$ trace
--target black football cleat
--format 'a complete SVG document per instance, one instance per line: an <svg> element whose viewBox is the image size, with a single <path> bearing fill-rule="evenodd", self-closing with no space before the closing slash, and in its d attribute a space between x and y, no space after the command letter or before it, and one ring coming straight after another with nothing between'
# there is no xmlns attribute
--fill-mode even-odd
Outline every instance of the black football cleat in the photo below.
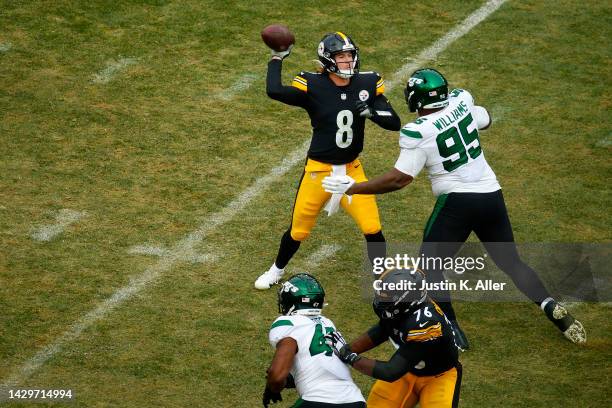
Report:
<svg viewBox="0 0 612 408"><path fill-rule="evenodd" d="M548 318L563 334L569 341L578 344L586 343L586 332L582 324L569 313L566 308L554 300L550 300L545 305L543 309Z"/></svg>
<svg viewBox="0 0 612 408"><path fill-rule="evenodd" d="M467 338L456 320L451 320L451 324L453 331L454 336L455 344L461 351L465 351L469 349L469 343Z"/></svg>

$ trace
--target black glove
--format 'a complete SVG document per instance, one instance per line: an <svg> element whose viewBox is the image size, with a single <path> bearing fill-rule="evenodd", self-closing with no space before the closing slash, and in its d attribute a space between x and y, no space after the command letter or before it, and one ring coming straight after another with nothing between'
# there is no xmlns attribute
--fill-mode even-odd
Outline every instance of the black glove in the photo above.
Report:
<svg viewBox="0 0 612 408"><path fill-rule="evenodd" d="M263 407L267 408L271 402L274 403L281 401L282 401L282 397L280 392L274 392L272 391L266 386L263 396Z"/></svg>
<svg viewBox="0 0 612 408"><path fill-rule="evenodd" d="M370 118L373 116L373 112L369 105L364 101L358 100L355 105L355 108L361 117Z"/></svg>
<svg viewBox="0 0 612 408"><path fill-rule="evenodd" d="M344 345L338 350L337 355L340 359L343 362L352 366L354 363L361 359L361 355L360 357L359 354L352 352L349 345Z"/></svg>
<svg viewBox="0 0 612 408"><path fill-rule="evenodd" d="M287 376L285 388L296 388L294 377L293 378L292 374L290 374Z"/></svg>
<svg viewBox="0 0 612 408"><path fill-rule="evenodd" d="M326 343L332 348L333 352L337 355L340 360L346 364L352 365L361 358L358 354L351 351L350 346L346 342L340 332L336 331L325 335Z"/></svg>

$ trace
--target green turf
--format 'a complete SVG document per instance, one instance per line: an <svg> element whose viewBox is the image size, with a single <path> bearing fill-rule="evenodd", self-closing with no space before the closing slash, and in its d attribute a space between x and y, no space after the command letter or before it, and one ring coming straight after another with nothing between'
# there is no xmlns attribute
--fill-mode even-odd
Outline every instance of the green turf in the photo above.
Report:
<svg viewBox="0 0 612 408"><path fill-rule="evenodd" d="M360 45L363 68L377 70L390 80L398 69L480 6L482 1L400 2L276 2L162 1L4 2L0 9L0 221L0 383L92 309L160 259L127 253L131 246L147 244L170 248L201 225L310 137L306 113L270 100L264 92L268 53L258 34L270 22L288 23L298 39L294 52L285 64L285 82L302 69L313 69L316 43L325 32L343 29ZM499 176L518 242L611 242L610 201L610 63L611 11L606 2L510 1L430 63L444 72L453 86L465 87L495 116L492 128L480 135L487 159ZM301 169L298 164L233 218L196 245L199 252L219 255L217 262L202 264L179 262L150 286L84 331L19 386L74 389L77 407L142 406L258 407L271 351L266 333L277 312L274 291L255 292L252 281L271 265L288 219ZM463 355L464 373L462 407L515 407L599 406L610 397L611 331L608 306L582 304L573 309L588 329L589 343L581 348L564 341L536 308L526 302L505 304L458 303L456 308L474 348ZM289 272L307 269L307 257L323 244L341 244L342 250L313 271L327 288L329 306L325 312L350 339L374 322L370 306L358 296L363 240L348 215L322 218L290 266ZM425 175L405 190L378 198L386 237L392 242L417 242L435 201ZM362 160L369 176L380 174L392 166L397 156L397 135L369 125ZM63 207L89 214L50 243L34 241L29 235L37 226L49 224ZM102 84L94 80L110 66L127 57L134 62ZM404 123L412 118L405 109L401 86L388 93ZM246 74L254 78L250 88L223 99L229 89ZM373 381L355 372L354 378L366 395ZM392 351L386 346L371 355L385 359ZM297 396L289 390L281 407L288 407Z"/></svg>

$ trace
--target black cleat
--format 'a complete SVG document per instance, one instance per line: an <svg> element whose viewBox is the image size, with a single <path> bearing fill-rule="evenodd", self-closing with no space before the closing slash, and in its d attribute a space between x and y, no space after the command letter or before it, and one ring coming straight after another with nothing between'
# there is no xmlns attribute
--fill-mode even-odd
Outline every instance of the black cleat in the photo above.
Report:
<svg viewBox="0 0 612 408"><path fill-rule="evenodd" d="M466 336L460 327L456 320L451 320L451 324L453 331L455 344L461 351L465 351L469 349L469 343Z"/></svg>
<svg viewBox="0 0 612 408"><path fill-rule="evenodd" d="M579 344L586 342L586 332L582 324L569 313L565 307L553 300L549 300L546 304L543 309L546 315L549 319L563 334L567 339L574 343Z"/></svg>

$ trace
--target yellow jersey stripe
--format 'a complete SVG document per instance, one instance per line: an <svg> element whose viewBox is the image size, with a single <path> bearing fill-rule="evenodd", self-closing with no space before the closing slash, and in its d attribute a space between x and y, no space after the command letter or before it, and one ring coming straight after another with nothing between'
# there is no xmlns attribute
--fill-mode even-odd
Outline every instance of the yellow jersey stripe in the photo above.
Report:
<svg viewBox="0 0 612 408"><path fill-rule="evenodd" d="M438 323L435 325L429 326L423 329L410 330L408 333L408 336L415 335L417 335L441 329L441 325L442 324Z"/></svg>
<svg viewBox="0 0 612 408"><path fill-rule="evenodd" d="M376 86L376 96L377 96L384 93L385 89L385 82L383 78L381 78L377 81Z"/></svg>
<svg viewBox="0 0 612 408"><path fill-rule="evenodd" d="M433 325L423 329L423 330L417 329L419 330L410 330L407 335L406 338L407 341L426 341L434 339L442 336L442 328L440 323L435 324L437 325Z"/></svg>
<svg viewBox="0 0 612 408"><path fill-rule="evenodd" d="M442 316L444 315L443 311L441 309L435 301L432 301L433 304L436 311Z"/></svg>
<svg viewBox="0 0 612 408"><path fill-rule="evenodd" d="M307 92L307 84L303 82L296 79L294 79L290 85L296 88L305 92Z"/></svg>
<svg viewBox="0 0 612 408"><path fill-rule="evenodd" d="M307 86L307 80L302 77L298 76L297 76L292 80L295 81L299 82L301 83L306 86Z"/></svg>

